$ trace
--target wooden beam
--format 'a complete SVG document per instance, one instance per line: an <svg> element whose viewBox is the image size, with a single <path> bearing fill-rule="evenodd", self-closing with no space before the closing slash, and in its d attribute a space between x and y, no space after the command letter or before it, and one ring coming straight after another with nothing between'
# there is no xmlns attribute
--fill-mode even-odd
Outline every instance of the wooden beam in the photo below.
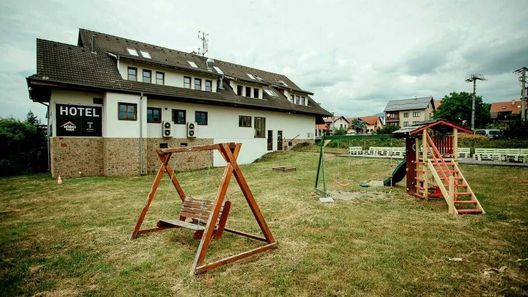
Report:
<svg viewBox="0 0 528 297"><path fill-rule="evenodd" d="M212 145L192 146L188 147L172 148L158 149L158 150L161 154L174 153L188 152L195 151L216 150L220 150L220 145L222 144L210 144Z"/></svg>
<svg viewBox="0 0 528 297"><path fill-rule="evenodd" d="M131 235L131 239L137 238L140 229L146 214L148 211L153 200L155 196L156 191L159 186L162 177L165 170L166 165L172 154L167 154L162 161L162 163L159 168L153 183L150 191L148 195L146 203L139 216L133 231Z"/></svg>
<svg viewBox="0 0 528 297"><path fill-rule="evenodd" d="M229 263L258 254L277 247L278 242L273 242L268 244L236 255L225 258L220 260L197 267L195 271L197 274L206 272L210 270Z"/></svg>
<svg viewBox="0 0 528 297"><path fill-rule="evenodd" d="M169 177L179 196L181 201L185 201L186 195L183 189L176 178L174 169L170 166L170 156L166 164L163 161L164 156L168 155L166 154L162 154L158 152L158 157L162 162L162 166L164 166L165 173L166 172L169 176Z"/></svg>
<svg viewBox="0 0 528 297"><path fill-rule="evenodd" d="M224 231L238 235L261 241L266 242L267 242L267 239L262 237L257 236L252 234L237 230L228 228L224 228Z"/></svg>
<svg viewBox="0 0 528 297"><path fill-rule="evenodd" d="M238 183L241 190L244 195L249 206L259 226L262 231L268 242L268 243L275 242L275 240L260 210L243 174L238 164L237 163L233 154L228 148L227 145L223 145L226 158L229 160L229 164L233 167L235 177Z"/></svg>

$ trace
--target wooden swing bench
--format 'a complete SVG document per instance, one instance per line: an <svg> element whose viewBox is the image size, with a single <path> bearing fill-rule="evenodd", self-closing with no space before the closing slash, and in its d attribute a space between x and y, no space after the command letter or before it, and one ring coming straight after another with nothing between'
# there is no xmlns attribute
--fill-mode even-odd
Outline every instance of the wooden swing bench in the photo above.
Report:
<svg viewBox="0 0 528 297"><path fill-rule="evenodd" d="M195 231L194 238L200 240L190 273L192 275L205 272L229 263L255 255L277 247L278 242L274 238L260 210L248 184L236 160L241 148L241 143L221 143L217 144L179 148L159 149L157 153L161 163L144 206L139 216L130 239L135 239L140 235L172 228L185 228ZM226 163L223 175L214 200L197 199L187 195L181 186L169 161L173 154L200 151L214 151L218 151ZM178 219L174 220L168 219L162 219L158 221L156 227L144 229L141 228L146 215L149 210L164 174L168 175L182 203ZM231 201L225 201L227 190L232 176L234 177L264 237L225 227L231 206ZM212 239L218 239L222 237L224 231L247 238L264 242L265 244L253 249L230 256L222 259L207 263L205 261L206 255Z"/></svg>
<svg viewBox="0 0 528 297"><path fill-rule="evenodd" d="M179 220L164 219L160 219L157 224L157 228L183 228L195 230L193 238L198 240L202 238L205 227L215 202L212 200L192 198L192 197L187 196L183 202L179 215ZM213 232L213 239L219 239L222 237L227 221L231 205L231 201L226 201L220 210L218 221Z"/></svg>

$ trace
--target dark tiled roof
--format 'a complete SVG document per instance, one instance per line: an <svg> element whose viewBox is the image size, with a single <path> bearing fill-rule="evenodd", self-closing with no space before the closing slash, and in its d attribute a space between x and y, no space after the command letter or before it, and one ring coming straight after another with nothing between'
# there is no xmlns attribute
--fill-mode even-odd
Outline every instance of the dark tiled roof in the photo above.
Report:
<svg viewBox="0 0 528 297"><path fill-rule="evenodd" d="M392 100L388 102L384 111L386 112L391 111L413 110L416 109L423 109L427 108L428 104L434 99L430 96L428 97L424 97L407 99L397 100Z"/></svg>
<svg viewBox="0 0 528 297"><path fill-rule="evenodd" d="M79 29L79 45L91 49L93 40L95 40L95 49L98 51L106 51L124 57L147 62L155 62L192 71L208 72L217 74L216 70L209 71L206 64L207 58L199 55L166 48L153 45L133 40L83 29ZM311 93L303 90L285 76L280 74L270 72L223 61L219 60L215 60L215 66L218 66L226 76L239 80L256 83L262 83L268 85L273 85L282 86L278 81L282 81L287 84L284 88L307 93ZM127 48L135 49L139 52L141 50L148 52L152 58L150 59L140 56L133 56L128 53ZM262 79L262 81L252 79L246 74L256 75ZM189 61L194 62L199 68L190 67Z"/></svg>
<svg viewBox="0 0 528 297"><path fill-rule="evenodd" d="M142 92L150 97L158 97L169 100L180 100L199 103L237 106L260 109L277 110L326 116L331 115L308 96L309 106L297 105L289 102L285 96L275 88L268 86L279 96L270 96L264 93L264 99L257 99L237 96L229 86L226 80L223 81L224 89L217 92L209 92L177 87L132 81L122 79L117 68L116 59L111 57L108 53L127 56L126 44L120 51L118 43L110 42L111 46L102 41L107 40L113 41L120 37L101 34L96 40L96 53L91 53L91 47L81 40L83 35L92 31L80 30L80 46L76 46L47 40L37 39L37 73L27 78L30 85L47 85L51 83L67 87L79 87L93 89L137 93ZM164 64L168 67L174 67L196 72L186 61L191 60L204 69L198 69L206 74L220 76L207 70L203 57L149 45L153 48L142 47L145 45L127 40L135 49L148 51L153 59L144 62ZM263 78L267 72L262 71L253 73ZM223 71L228 75L230 67L226 67ZM215 65L236 65L224 62ZM161 63L160 59L166 59L168 63ZM129 57L137 59L145 59L137 57ZM278 74L273 74L279 77L284 77ZM282 79L287 83L291 81Z"/></svg>

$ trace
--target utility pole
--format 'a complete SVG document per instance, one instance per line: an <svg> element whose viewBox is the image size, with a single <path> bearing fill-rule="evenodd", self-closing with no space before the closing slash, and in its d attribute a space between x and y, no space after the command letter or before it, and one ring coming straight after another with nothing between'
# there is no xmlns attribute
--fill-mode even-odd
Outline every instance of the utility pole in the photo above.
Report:
<svg viewBox="0 0 528 297"><path fill-rule="evenodd" d="M200 53L203 57L208 51L208 38L209 34L206 33L201 31L198 31L198 40L199 38L202 42L202 46L201 50L199 47L198 52L199 55Z"/></svg>
<svg viewBox="0 0 528 297"><path fill-rule="evenodd" d="M464 81L469 82L473 82L472 104L471 113L471 129L474 130L475 120L475 110L476 90L476 81L479 80L486 80L483 76L482 74L472 74L472 75Z"/></svg>
<svg viewBox="0 0 528 297"><path fill-rule="evenodd" d="M527 67L523 67L514 71L515 74L516 72L519 76L519 81L521 85L521 120L522 122L526 122L527 118L526 119L527 111L526 113L528 96L527 93L526 80L526 73L528 69Z"/></svg>

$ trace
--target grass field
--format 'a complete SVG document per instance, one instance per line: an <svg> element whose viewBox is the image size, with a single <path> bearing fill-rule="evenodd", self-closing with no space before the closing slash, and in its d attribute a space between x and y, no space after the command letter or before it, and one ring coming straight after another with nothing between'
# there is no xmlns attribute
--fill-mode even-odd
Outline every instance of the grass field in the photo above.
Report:
<svg viewBox="0 0 528 297"><path fill-rule="evenodd" d="M243 166L243 170L272 231L279 242L279 248L262 255L225 266L197 277L188 276L198 242L192 239L192 232L182 229L159 232L129 240L133 225L145 201L153 176L108 178L98 177L67 179L59 186L45 174L0 179L0 295L99 296L161 295L196 296L366 296L476 296L489 295L528 296L528 169L480 166L462 166L462 170L488 214L479 216L450 217L444 201L423 201L407 196L402 185L394 188L361 188L357 185L364 180L380 179L389 175L397 161L328 157L330 189L355 192L354 199L321 205L312 193L316 166L316 153L307 151L275 153L254 164ZM222 171L215 169L179 173L185 190L196 196L211 196ZM146 226L153 226L158 218L176 218L179 207L176 195L165 178L146 221ZM256 233L259 230L234 183L228 191L233 207L228 226ZM209 260L258 246L255 242L228 234L212 245ZM277 165L295 165L298 171L286 173L273 172L270 168ZM344 179L351 181L346 184L335 182Z"/></svg>

